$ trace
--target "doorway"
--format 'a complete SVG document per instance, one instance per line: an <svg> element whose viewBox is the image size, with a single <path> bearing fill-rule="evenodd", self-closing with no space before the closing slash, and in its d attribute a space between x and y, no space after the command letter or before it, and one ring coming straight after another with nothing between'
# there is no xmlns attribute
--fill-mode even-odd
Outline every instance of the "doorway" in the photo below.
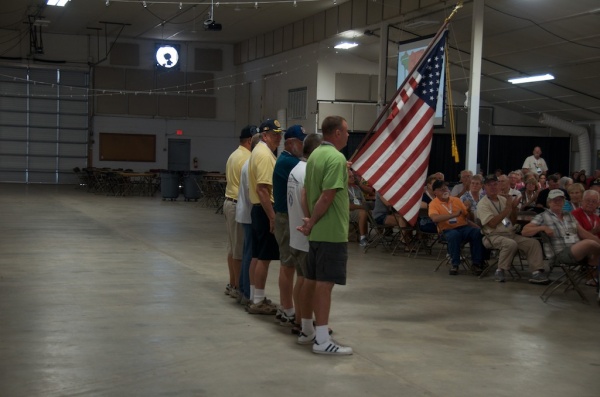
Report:
<svg viewBox="0 0 600 397"><path fill-rule="evenodd" d="M190 164L191 142L189 139L168 139L168 170L175 171L190 171Z"/></svg>

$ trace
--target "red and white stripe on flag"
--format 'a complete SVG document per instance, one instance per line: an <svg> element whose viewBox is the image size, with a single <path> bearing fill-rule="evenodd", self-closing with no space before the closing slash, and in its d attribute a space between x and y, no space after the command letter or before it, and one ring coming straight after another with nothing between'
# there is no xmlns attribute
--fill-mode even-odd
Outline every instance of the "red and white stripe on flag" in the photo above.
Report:
<svg viewBox="0 0 600 397"><path fill-rule="evenodd" d="M417 219L427 173L432 139L435 110L443 67L445 46L447 31L445 31L427 53L420 60L412 75L407 78L398 94L391 103L389 116L356 155L353 160L352 168L372 185L410 224L414 225Z"/></svg>

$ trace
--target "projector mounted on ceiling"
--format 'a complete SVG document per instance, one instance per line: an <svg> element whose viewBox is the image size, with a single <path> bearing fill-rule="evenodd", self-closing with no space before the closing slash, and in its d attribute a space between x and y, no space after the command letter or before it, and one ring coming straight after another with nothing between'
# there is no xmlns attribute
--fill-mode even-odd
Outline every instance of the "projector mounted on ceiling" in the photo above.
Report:
<svg viewBox="0 0 600 397"><path fill-rule="evenodd" d="M204 29L207 31L220 31L222 30L222 26L221 24L214 21L214 5L212 0L211 1L211 8L207 18L204 22Z"/></svg>
<svg viewBox="0 0 600 397"><path fill-rule="evenodd" d="M221 31L222 29L222 24L218 23L211 19L208 19L204 21L204 29L207 31Z"/></svg>

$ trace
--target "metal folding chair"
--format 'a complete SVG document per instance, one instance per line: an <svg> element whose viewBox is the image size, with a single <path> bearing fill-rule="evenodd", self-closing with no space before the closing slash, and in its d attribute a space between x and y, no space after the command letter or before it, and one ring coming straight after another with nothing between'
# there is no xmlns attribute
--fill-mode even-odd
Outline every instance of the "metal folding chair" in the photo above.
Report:
<svg viewBox="0 0 600 397"><path fill-rule="evenodd" d="M590 274L593 270L593 267L583 262L575 264L569 264L559 263L556 259L556 253L553 249L550 238L546 233L540 233L542 244L548 247L554 255L549 263L550 267L550 273L556 268L560 268L564 273L551 282L542 292L540 296L543 302L547 302L551 295L559 288L564 287L564 293L571 289L575 290L580 297L585 303L589 303L589 301L583 292L579 285L582 280L587 279Z"/></svg>
<svg viewBox="0 0 600 397"><path fill-rule="evenodd" d="M371 210L367 210L369 229L367 238L368 242L364 249L365 254L370 248L376 247L381 244L385 249L391 251L400 232L395 230L396 226L389 226L377 224L372 215Z"/></svg>

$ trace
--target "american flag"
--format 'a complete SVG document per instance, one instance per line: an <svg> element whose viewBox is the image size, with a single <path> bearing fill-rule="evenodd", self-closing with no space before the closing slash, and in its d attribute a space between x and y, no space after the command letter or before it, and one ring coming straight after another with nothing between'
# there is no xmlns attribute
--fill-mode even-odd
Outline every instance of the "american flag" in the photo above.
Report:
<svg viewBox="0 0 600 397"><path fill-rule="evenodd" d="M434 116L443 69L447 30L437 37L437 41L430 47L430 51L422 57L412 74L406 80L392 102L389 115L379 128L354 157L352 168L365 179L410 223L414 225L418 215L424 184L426 178L433 131Z"/></svg>

